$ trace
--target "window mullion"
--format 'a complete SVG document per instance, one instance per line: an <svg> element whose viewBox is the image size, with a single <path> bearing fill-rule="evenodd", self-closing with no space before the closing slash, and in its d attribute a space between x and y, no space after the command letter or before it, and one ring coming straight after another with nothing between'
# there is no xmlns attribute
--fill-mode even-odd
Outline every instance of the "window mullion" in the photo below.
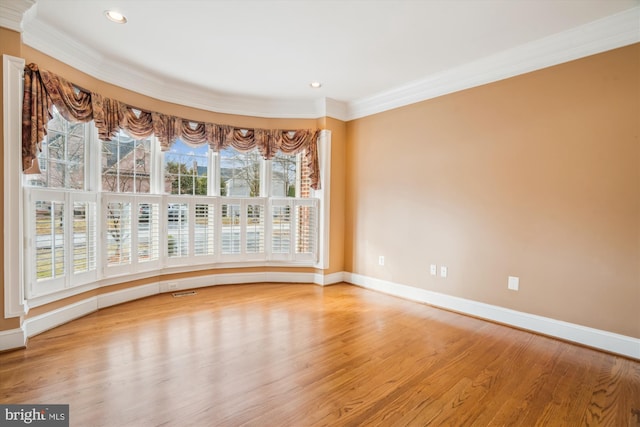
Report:
<svg viewBox="0 0 640 427"><path fill-rule="evenodd" d="M271 184L272 168L272 164L273 160L266 160L261 157L261 161L260 165L261 169L260 178L260 197L268 197L272 195Z"/></svg>
<svg viewBox="0 0 640 427"><path fill-rule="evenodd" d="M207 195L212 196L219 196L219 182L220 178L219 163L219 156L209 148L208 153L208 160L207 183Z"/></svg>
<svg viewBox="0 0 640 427"><path fill-rule="evenodd" d="M150 174L150 192L154 194L164 194L163 182L164 162L164 157L160 147L159 140L155 137L153 137L150 146L151 155Z"/></svg>

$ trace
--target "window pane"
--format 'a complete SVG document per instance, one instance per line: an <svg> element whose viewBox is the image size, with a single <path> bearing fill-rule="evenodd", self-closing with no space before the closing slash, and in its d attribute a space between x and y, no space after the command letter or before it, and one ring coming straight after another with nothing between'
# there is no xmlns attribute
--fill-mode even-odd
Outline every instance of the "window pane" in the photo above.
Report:
<svg viewBox="0 0 640 427"><path fill-rule="evenodd" d="M220 163L221 195L233 197L256 197L260 196L261 157L257 150L253 150L247 153L241 153L232 148L228 148L220 152Z"/></svg>
<svg viewBox="0 0 640 427"><path fill-rule="evenodd" d="M289 155L278 152L274 157L271 163L272 164L271 185L271 195L277 197L297 197L297 189L299 157L298 155Z"/></svg>
<svg viewBox="0 0 640 427"><path fill-rule="evenodd" d="M170 194L207 195L207 186L209 149L207 145L193 147L186 144L182 140L177 140L172 146L170 151L165 152L165 191Z"/></svg>
<svg viewBox="0 0 640 427"><path fill-rule="evenodd" d="M51 159L49 162L47 169L47 187L52 188L64 188L67 180L66 166L64 162L59 161Z"/></svg>
<svg viewBox="0 0 640 427"><path fill-rule="evenodd" d="M52 131L47 133L46 141L48 148L49 159L52 160L56 159L59 160L64 160L65 158L66 137L65 133Z"/></svg>
<svg viewBox="0 0 640 427"><path fill-rule="evenodd" d="M54 107L53 116L47 126L47 134L42 143L42 151L38 154L38 158L41 174L27 176L28 185L52 188L64 188L81 190L85 189L85 153L87 129L88 124L82 123L71 124L64 119Z"/></svg>
<svg viewBox="0 0 640 427"><path fill-rule="evenodd" d="M111 141L102 142L102 191L133 193L150 193L151 161L151 139L137 140L120 131Z"/></svg>

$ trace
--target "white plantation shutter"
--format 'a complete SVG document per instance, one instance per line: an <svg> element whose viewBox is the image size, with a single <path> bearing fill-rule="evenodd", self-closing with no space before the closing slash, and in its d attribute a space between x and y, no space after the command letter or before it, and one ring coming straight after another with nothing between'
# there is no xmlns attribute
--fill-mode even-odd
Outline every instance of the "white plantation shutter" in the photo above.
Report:
<svg viewBox="0 0 640 427"><path fill-rule="evenodd" d="M186 258L191 254L189 245L190 239L190 207L188 202L183 199L179 202L175 201L180 199L173 198L168 200L167 209L167 251L169 259L176 263L184 263Z"/></svg>
<svg viewBox="0 0 640 427"><path fill-rule="evenodd" d="M271 239L270 256L272 260L281 261L286 261L292 259L292 254L294 230L293 218L294 214L293 199L271 199Z"/></svg>
<svg viewBox="0 0 640 427"><path fill-rule="evenodd" d="M318 201L313 199L286 198L288 199L271 199L270 232L270 259L278 261L315 261L317 257L318 235Z"/></svg>
<svg viewBox="0 0 640 427"><path fill-rule="evenodd" d="M73 204L73 244L74 248L73 253L73 270L74 274L79 274L94 270L96 266L96 249L95 245L97 228L96 227L96 202L76 201Z"/></svg>
<svg viewBox="0 0 640 427"><path fill-rule="evenodd" d="M316 199L297 199L295 205L295 232L294 261L312 260L316 261L318 234L318 204Z"/></svg>
<svg viewBox="0 0 640 427"><path fill-rule="evenodd" d="M162 200L158 197L137 197L137 223L135 236L136 248L136 260L138 264L141 264L140 269L149 269L157 267L160 262L161 253L160 240L160 223Z"/></svg>
<svg viewBox="0 0 640 427"><path fill-rule="evenodd" d="M234 203L222 203L221 207L222 213L221 218L222 222L221 233L221 254L226 255L239 255L241 252L241 226L240 222L241 208L240 200Z"/></svg>
<svg viewBox="0 0 640 427"><path fill-rule="evenodd" d="M265 204L264 200L251 200L244 209L246 225L245 242L245 250L247 254L259 254L262 259L265 252Z"/></svg>
<svg viewBox="0 0 640 427"><path fill-rule="evenodd" d="M195 205L194 241L194 255L199 257L204 256L213 256L215 253L215 233L216 205L213 203L205 203L197 202Z"/></svg>
<svg viewBox="0 0 640 427"><path fill-rule="evenodd" d="M72 193L70 196L73 201L72 221L71 234L72 274L70 285L73 286L94 282L97 278L98 258L98 229L97 206L97 197L96 193Z"/></svg>
<svg viewBox="0 0 640 427"><path fill-rule="evenodd" d="M68 255L65 249L67 245L67 228L65 218L67 207L65 193L61 191L33 190L25 198L31 238L28 239L27 248L27 259L34 259L33 263L28 264L27 274L28 278L27 297L33 297L47 294L64 289L67 283L67 271L66 263Z"/></svg>
<svg viewBox="0 0 640 427"><path fill-rule="evenodd" d="M103 240L104 253L106 257L105 265L107 269L121 267L128 267L132 262L132 205L131 198L106 196L103 204L104 224L105 234Z"/></svg>
<svg viewBox="0 0 640 427"><path fill-rule="evenodd" d="M75 286L93 282L97 279L98 254L97 241L97 195L93 193L68 192L58 190L28 188L25 192L25 207L28 220L26 226L27 235L25 251L27 258L35 261L27 264L25 273L28 285L26 291L28 297L34 297L48 294Z"/></svg>
<svg viewBox="0 0 640 427"><path fill-rule="evenodd" d="M285 201L278 201L273 203L272 208L271 244L271 250L272 254L289 254L290 252L292 237L292 215L293 211L291 202Z"/></svg>

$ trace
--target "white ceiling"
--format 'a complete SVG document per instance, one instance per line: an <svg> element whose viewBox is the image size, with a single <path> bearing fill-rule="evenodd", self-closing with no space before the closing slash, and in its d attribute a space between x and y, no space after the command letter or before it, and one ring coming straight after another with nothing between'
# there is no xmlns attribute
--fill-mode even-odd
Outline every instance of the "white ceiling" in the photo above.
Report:
<svg viewBox="0 0 640 427"><path fill-rule="evenodd" d="M242 0L37 0L22 21L23 37L26 43L101 79L163 99L220 111L229 100L228 112L255 113L277 104L293 109L328 99L336 105L348 106L424 82L453 70L524 47L561 35L612 15L639 10L640 0ZM128 24L120 25L108 21L102 12L113 8L127 16ZM321 89L311 89L309 83L315 80L322 82Z"/></svg>

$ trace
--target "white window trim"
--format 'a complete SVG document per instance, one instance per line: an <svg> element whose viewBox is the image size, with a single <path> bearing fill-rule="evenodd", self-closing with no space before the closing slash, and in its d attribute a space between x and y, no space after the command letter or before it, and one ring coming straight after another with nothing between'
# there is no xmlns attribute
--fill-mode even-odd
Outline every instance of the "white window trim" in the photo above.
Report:
<svg viewBox="0 0 640 427"><path fill-rule="evenodd" d="M319 164L321 189L313 192L313 196L318 199L319 203L318 234L318 260L314 267L320 269L324 270L329 268L330 239L330 216L331 162L331 130L322 130L319 135L318 140L318 158Z"/></svg>
<svg viewBox="0 0 640 427"><path fill-rule="evenodd" d="M24 296L23 275L23 222L21 211L23 205L22 184L22 177L21 108L23 92L23 75L25 64L24 59L3 54L3 98L4 112L3 116L4 130L4 209L4 318L13 318L25 315L29 311Z"/></svg>

